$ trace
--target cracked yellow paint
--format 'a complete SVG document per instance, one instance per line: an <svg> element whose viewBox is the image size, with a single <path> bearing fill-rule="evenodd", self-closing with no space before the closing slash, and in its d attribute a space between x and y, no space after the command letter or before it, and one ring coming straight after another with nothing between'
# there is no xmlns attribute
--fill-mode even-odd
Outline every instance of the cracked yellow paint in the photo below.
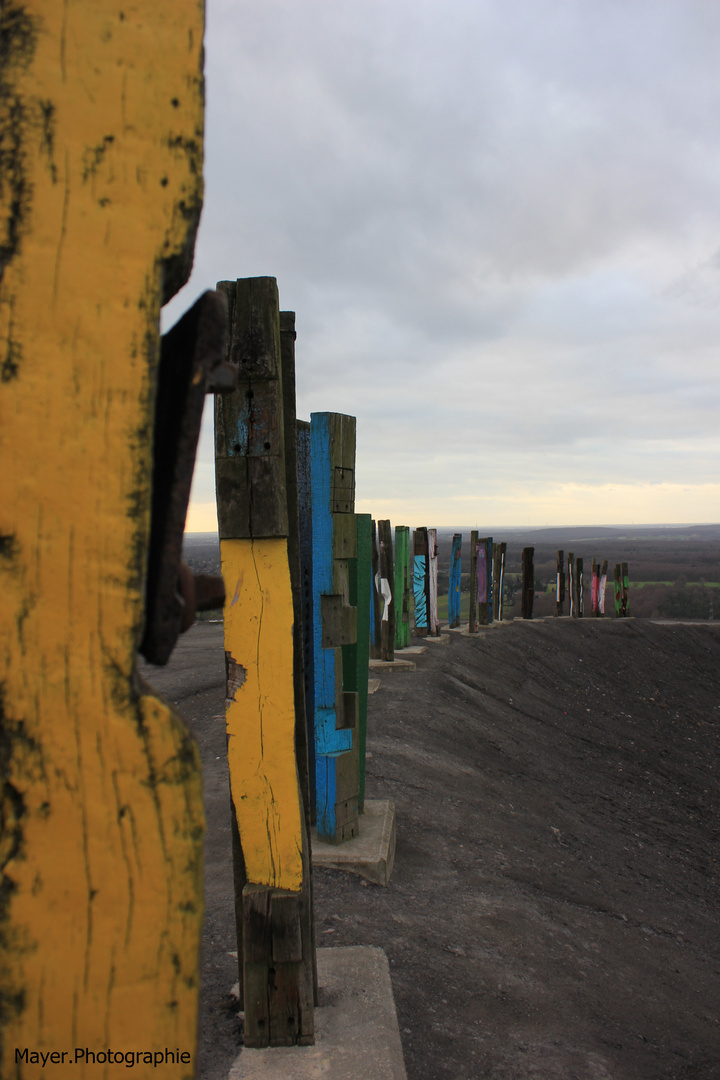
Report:
<svg viewBox="0 0 720 1080"><path fill-rule="evenodd" d="M15 1062L15 1047L33 1052L179 1049L194 1058L202 891L201 851L203 823L198 754L183 722L134 674L135 654L142 627L144 567L149 528L152 416L161 292L172 295L187 275L202 193L202 4L196 0L27 0L10 0L0 8L0 42L10 50L0 58L0 273L0 699L4 800L2 907L3 1078L40 1076L39 1067ZM73 1077L125 1076L126 1067L77 1062ZM193 1062L162 1065L163 1077L194 1076ZM151 1064L133 1067L134 1077L157 1076Z"/></svg>
<svg viewBox="0 0 720 1080"><path fill-rule="evenodd" d="M245 680L235 686L234 697L227 700L226 715L231 792L236 812L248 882L256 884L298 891L302 887L301 813L294 744L295 714L293 680L293 607L286 538L221 540L222 571L226 584L227 599L224 613L225 647L229 660L245 669Z"/></svg>

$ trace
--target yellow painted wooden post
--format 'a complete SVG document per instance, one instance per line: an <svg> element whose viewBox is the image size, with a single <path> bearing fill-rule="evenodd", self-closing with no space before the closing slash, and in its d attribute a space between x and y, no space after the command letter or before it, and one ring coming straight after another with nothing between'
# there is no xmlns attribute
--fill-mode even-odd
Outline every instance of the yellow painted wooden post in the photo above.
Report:
<svg viewBox="0 0 720 1080"><path fill-rule="evenodd" d="M132 1076L157 1076L156 1053L166 1051L163 1077L194 1076L202 890L202 797L197 749L181 719L135 673L135 654L142 633L144 572L149 528L152 422L160 305L188 279L202 196L203 87L202 72L203 5L196 0L148 0L140 6L112 0L28 0L0 7L0 147L0 694L3 768L2 907L3 1078L39 1076L40 1053L66 1053L74 1078L125 1075L124 1053L139 1054Z"/></svg>
<svg viewBox="0 0 720 1080"><path fill-rule="evenodd" d="M298 532L297 509L289 510L286 477L286 439L295 435L295 417L285 424L283 398L290 408L294 396L283 393L280 318L276 280L268 277L217 283L228 299L229 357L240 368L237 391L216 399L216 477L221 558L227 598L224 617L227 676L226 716L231 795L237 831L234 842L236 919L239 965L244 1007L246 1047L313 1042L313 981L314 951L309 846L298 768L296 705L304 707L302 680L294 680L294 665L303 659L293 646L294 609L289 546L290 528Z"/></svg>

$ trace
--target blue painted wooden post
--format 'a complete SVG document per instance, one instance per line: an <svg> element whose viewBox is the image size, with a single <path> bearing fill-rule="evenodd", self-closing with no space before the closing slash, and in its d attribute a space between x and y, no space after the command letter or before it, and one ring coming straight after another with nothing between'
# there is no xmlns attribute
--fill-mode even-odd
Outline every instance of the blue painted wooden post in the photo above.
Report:
<svg viewBox="0 0 720 1080"><path fill-rule="evenodd" d="M349 560L357 556L356 518L354 508L355 418L332 413L311 414L311 472L312 488L314 680L315 684L314 723L316 762L317 836L323 840L337 842L358 834L358 762L353 750L352 730L357 717L357 693L343 691L343 667L341 646L355 644L357 637L356 609L349 604Z"/></svg>
<svg viewBox="0 0 720 1080"><path fill-rule="evenodd" d="M458 627L460 623L461 579L461 562L462 534L454 534L452 544L448 601L448 615L450 628Z"/></svg>
<svg viewBox="0 0 720 1080"><path fill-rule="evenodd" d="M416 635L422 637L428 635L427 569L428 555L428 540L426 528L419 528L413 532L413 550L414 554L413 569L414 615Z"/></svg>

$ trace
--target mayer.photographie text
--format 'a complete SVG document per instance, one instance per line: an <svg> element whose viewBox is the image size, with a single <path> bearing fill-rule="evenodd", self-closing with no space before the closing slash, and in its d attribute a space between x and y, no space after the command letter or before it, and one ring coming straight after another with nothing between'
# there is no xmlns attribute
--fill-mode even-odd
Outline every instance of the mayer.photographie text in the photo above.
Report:
<svg viewBox="0 0 720 1080"><path fill-rule="evenodd" d="M108 1049L93 1051L86 1047L65 1051L55 1050L49 1051L15 1048L15 1063L39 1064L41 1067L82 1063L87 1064L122 1064L129 1068L139 1064L147 1064L159 1067L168 1064L190 1064L191 1056L190 1051L170 1050L131 1050L119 1051Z"/></svg>

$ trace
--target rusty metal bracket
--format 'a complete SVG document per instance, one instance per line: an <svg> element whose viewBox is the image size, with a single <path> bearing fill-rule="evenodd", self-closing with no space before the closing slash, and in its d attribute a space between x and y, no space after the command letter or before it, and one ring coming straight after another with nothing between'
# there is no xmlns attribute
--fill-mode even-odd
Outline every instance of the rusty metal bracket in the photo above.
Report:
<svg viewBox="0 0 720 1080"><path fill-rule="evenodd" d="M182 541L206 393L233 391L237 380L235 366L224 361L227 318L225 296L208 290L161 340L154 427L151 532L146 583L145 626L140 651L148 662L158 665L166 664L180 633L191 624L195 611L222 606L224 595L222 579L196 580L181 561Z"/></svg>

